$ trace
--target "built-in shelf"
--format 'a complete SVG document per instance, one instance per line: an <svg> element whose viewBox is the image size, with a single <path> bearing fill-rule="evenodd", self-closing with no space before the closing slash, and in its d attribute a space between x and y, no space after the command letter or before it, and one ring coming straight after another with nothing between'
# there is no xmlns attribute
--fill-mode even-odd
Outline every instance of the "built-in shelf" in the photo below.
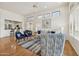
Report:
<svg viewBox="0 0 79 59"><path fill-rule="evenodd" d="M22 28L22 23L18 21L16 21L5 19L5 23L4 27L5 25L5 30L9 30L16 27L16 25L17 25L21 26L19 27Z"/></svg>

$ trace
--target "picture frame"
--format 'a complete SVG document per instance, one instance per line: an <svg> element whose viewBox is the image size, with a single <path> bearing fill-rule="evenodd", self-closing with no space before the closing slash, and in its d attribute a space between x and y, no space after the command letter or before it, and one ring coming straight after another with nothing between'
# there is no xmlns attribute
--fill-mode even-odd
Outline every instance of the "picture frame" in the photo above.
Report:
<svg viewBox="0 0 79 59"><path fill-rule="evenodd" d="M42 20L42 28L51 28L51 19L44 19L46 20Z"/></svg>

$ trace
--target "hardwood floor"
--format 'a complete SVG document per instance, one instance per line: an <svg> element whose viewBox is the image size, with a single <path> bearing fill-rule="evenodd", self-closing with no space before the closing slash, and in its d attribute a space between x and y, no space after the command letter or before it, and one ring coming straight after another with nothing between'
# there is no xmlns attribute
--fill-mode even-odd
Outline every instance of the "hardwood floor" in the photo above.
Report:
<svg viewBox="0 0 79 59"><path fill-rule="evenodd" d="M71 56L77 56L77 54L74 49L71 45L69 41L67 40L66 39L64 50L64 55Z"/></svg>
<svg viewBox="0 0 79 59"><path fill-rule="evenodd" d="M4 37L6 38L1 38L0 41L0 55L7 56L5 55L14 56L36 56L36 54L26 49L22 48L22 47L17 45L15 41L15 38L13 37ZM64 50L64 55L69 56L77 56L76 52L75 51L71 45L68 40L66 40Z"/></svg>
<svg viewBox="0 0 79 59"><path fill-rule="evenodd" d="M15 38L13 37L9 38L11 37L8 37L0 39L0 55L8 55L13 56L11 55L16 56L34 56L37 55L32 52L26 49L22 48L22 47L17 45L15 41Z"/></svg>

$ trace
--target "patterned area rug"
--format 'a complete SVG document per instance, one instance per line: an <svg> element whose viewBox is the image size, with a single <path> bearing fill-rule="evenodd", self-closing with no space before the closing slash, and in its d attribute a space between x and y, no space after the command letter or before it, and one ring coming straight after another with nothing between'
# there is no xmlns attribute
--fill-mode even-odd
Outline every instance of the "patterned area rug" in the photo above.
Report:
<svg viewBox="0 0 79 59"><path fill-rule="evenodd" d="M37 54L40 52L41 48L40 43L40 39L32 39L34 40L27 41L23 41L18 43L18 45L21 45L22 47L27 49Z"/></svg>

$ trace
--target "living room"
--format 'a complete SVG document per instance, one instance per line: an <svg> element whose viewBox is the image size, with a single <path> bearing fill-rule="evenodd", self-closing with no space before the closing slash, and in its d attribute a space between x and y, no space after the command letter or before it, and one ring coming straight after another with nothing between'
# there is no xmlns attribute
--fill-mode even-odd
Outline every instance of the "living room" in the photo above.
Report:
<svg viewBox="0 0 79 59"><path fill-rule="evenodd" d="M79 32L78 28L79 30L78 12L79 8L77 7L79 7L79 3L75 2L71 3L73 2L0 2L0 32L0 55L22 55L29 56L27 55L33 56L37 56L35 55L42 56L78 56L79 54L79 38L78 40L79 33L77 32ZM54 40L52 39L56 40L57 36L59 33L62 34L62 39L61 37L62 41L62 44L61 43L61 42L59 43L56 44L55 42L53 44L50 39L50 35L52 35L49 33L56 34L51 36L53 37L51 39ZM53 46L55 44L54 48L57 44L60 44L62 45L61 49L60 51L60 49L56 50L56 48L54 49L52 48ZM18 33L21 33L22 34L22 38L20 35L20 38L17 37ZM43 46L44 48L41 47L41 44L46 46ZM44 41L45 39L43 38L47 37L46 40L46 41ZM39 39L40 37L40 40L36 40L34 39ZM31 44L35 42L36 42L36 44ZM40 43L43 42L45 42L45 44ZM51 50L54 53L50 53ZM41 37L44 35L46 37ZM35 45L36 47L36 48L34 47ZM30 32L31 34L28 33ZM40 32L41 34L38 33ZM51 43L48 42L50 41ZM51 48L53 49L48 49ZM25 36L24 34L25 32ZM30 47L31 45L32 47ZM44 49L46 48L46 50ZM26 35L27 34L29 35ZM51 45L52 43L52 46ZM29 47L31 48L28 48ZM32 49L33 48L33 51Z"/></svg>

